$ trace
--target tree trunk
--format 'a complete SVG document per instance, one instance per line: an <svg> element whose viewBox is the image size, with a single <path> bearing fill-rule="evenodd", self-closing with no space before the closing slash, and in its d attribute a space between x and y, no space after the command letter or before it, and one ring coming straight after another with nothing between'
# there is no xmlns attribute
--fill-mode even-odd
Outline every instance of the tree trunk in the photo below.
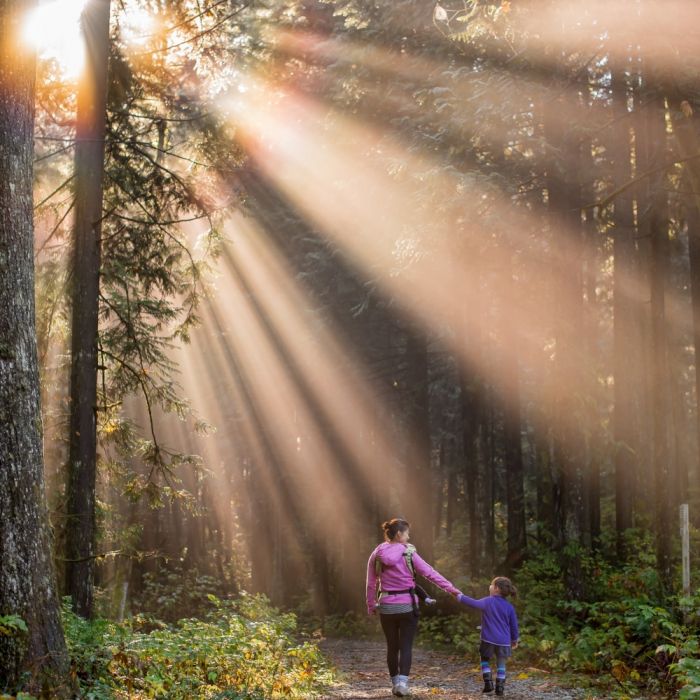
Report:
<svg viewBox="0 0 700 700"><path fill-rule="evenodd" d="M462 428L464 459L464 483L468 524L468 554L467 558L470 576L476 576L480 569L480 530L479 513L477 507L477 492L479 483L478 452L480 401L477 378L473 375L468 377L466 370L462 369L460 373L462 416Z"/></svg>
<svg viewBox="0 0 700 700"><path fill-rule="evenodd" d="M695 469L695 482L700 485L700 373L699 369L700 347L700 165L696 156L700 150L700 139L698 132L696 110L698 105L693 106L679 93L671 95L670 103L674 137L677 145L679 158L684 161L684 184L689 190L685 196L689 251L693 337L695 356L696 433L698 448Z"/></svg>
<svg viewBox="0 0 700 700"><path fill-rule="evenodd" d="M457 511L457 491L458 487L457 478L457 473L451 463L447 471L447 489L445 515L445 534L448 539L452 536L452 530Z"/></svg>
<svg viewBox="0 0 700 700"><path fill-rule="evenodd" d="M581 262L579 258L581 225L580 216L580 196L571 165L579 163L578 152L579 146L556 114L558 99L548 103L545 113L545 133L551 152L547 166L546 179L550 224L557 237L553 243L559 249L558 264L553 271L555 278L554 290L556 294L556 356L554 369L557 389L555 404L556 420L554 450L554 507L558 533L558 541L569 594L576 599L583 595L579 556L571 550L571 545L583 545L585 533L582 494L582 470L583 442L580 423L581 415L580 399L582 386L580 349L581 345L582 297Z"/></svg>
<svg viewBox="0 0 700 700"><path fill-rule="evenodd" d="M408 463L408 475L404 499L405 511L404 515L412 525L412 537L415 541L421 556L429 562L433 560L433 495L431 465L431 440L428 392L428 355L427 338L424 332L412 326L408 329L406 350L407 366L407 385L409 394L406 398L409 454L407 455Z"/></svg>
<svg viewBox="0 0 700 700"><path fill-rule="evenodd" d="M506 267L504 271L501 318L501 328L503 352L501 374L501 403L503 408L507 514L507 542L506 569L511 572L521 564L525 556L526 544L526 531L523 458L522 450L520 388L517 348L517 339L513 331L513 325L510 321L516 313L515 307L517 303L509 252L504 252L507 257Z"/></svg>
<svg viewBox="0 0 700 700"><path fill-rule="evenodd" d="M51 697L62 697L68 686L68 661L60 618L51 553L51 542L44 486L39 376L36 343L33 247L33 135L35 66L33 56L16 43L17 19L30 9L30 3L7 0L0 7L0 182L0 558L3 567L0 576L0 616L14 615L24 620L28 633L0 634L0 690L14 693L25 680L32 693L51 693Z"/></svg>
<svg viewBox="0 0 700 700"><path fill-rule="evenodd" d="M540 543L544 543L546 538L551 538L555 532L555 527L553 521L553 513L552 500L554 492L554 487L552 477L552 458L551 435L549 427L545 425L545 420L541 417L534 426L535 435L534 439L536 479L536 510L538 526L538 536Z"/></svg>
<svg viewBox="0 0 700 700"><path fill-rule="evenodd" d="M102 203L109 36L110 0L91 0L83 11L82 19L86 48L86 65L78 94L75 163L75 212L72 275L71 399L66 531L66 586L76 612L83 617L92 616L95 560L96 414L97 408L97 351Z"/></svg>
<svg viewBox="0 0 700 700"><path fill-rule="evenodd" d="M600 543L601 525L601 468L603 446L606 442L602 424L601 405L605 403L600 395L599 382L601 364L599 347L600 343L600 312L597 300L598 272L600 268L600 237L593 211L588 208L581 223L585 249L584 263L585 271L583 285L585 297L583 328L586 362L584 383L586 436L585 507L591 546L597 549ZM591 140L586 138L582 144L579 172L579 188L583 202L592 202L595 195L592 181L594 170Z"/></svg>
<svg viewBox="0 0 700 700"><path fill-rule="evenodd" d="M617 546L619 558L625 559L627 555L623 533L633 526L633 507L634 503L636 454L639 449L635 437L635 361L634 323L635 319L632 295L634 287L635 245L635 230L632 194L629 189L616 196L614 206L613 250L614 260L613 283L614 294L613 303L613 344L614 402L613 415L615 450L615 491ZM618 68L613 75L613 94L614 116L618 125L613 131L611 148L614 159L615 186L621 186L631 178L630 134L627 103L628 95L624 71Z"/></svg>
<svg viewBox="0 0 700 700"><path fill-rule="evenodd" d="M438 458L438 462L435 466L436 473L434 480L435 485L434 508L434 516L433 531L436 538L440 537L442 529L443 519L443 514L446 509L446 503L448 475L448 471L445 465L445 446L443 441L440 445Z"/></svg>
<svg viewBox="0 0 700 700"><path fill-rule="evenodd" d="M665 302L669 261L667 196L664 190L665 173L650 176L649 186L651 249L650 271L652 387L651 393L653 440L654 506L656 533L657 566L662 582L668 591L671 584L671 491L669 484L669 381ZM647 111L647 124L646 141L651 153L650 164L659 166L667 158L666 129L665 121L666 113L663 99L659 94L652 94Z"/></svg>
<svg viewBox="0 0 700 700"><path fill-rule="evenodd" d="M700 201L700 191L698 191L692 201L688 203L687 220L689 247L693 333L693 340L695 353L695 363L696 439L698 443L694 477L696 485L700 485L700 208L696 202Z"/></svg>

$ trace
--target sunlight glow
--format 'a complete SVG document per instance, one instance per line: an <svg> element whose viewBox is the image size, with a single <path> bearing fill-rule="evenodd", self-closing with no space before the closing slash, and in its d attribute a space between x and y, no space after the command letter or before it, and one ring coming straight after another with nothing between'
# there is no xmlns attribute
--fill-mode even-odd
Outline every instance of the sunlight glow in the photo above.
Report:
<svg viewBox="0 0 700 700"><path fill-rule="evenodd" d="M160 27L160 23L154 15L144 8L132 5L120 22L120 37L127 46L140 47L145 45L153 40Z"/></svg>
<svg viewBox="0 0 700 700"><path fill-rule="evenodd" d="M84 64L84 47L80 26L81 14L88 0L55 0L38 5L25 19L22 28L22 41L36 49L41 58L55 60L65 78L71 80L78 78Z"/></svg>

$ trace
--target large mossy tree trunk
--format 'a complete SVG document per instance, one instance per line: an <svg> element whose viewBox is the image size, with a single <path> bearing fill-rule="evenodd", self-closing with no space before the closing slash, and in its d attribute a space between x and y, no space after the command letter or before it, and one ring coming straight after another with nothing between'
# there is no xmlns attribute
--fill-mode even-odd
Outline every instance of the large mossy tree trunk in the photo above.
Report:
<svg viewBox="0 0 700 700"><path fill-rule="evenodd" d="M18 616L27 625L27 633L0 634L0 691L14 692L22 682L32 693L60 697L67 677L68 662L60 618L51 553L51 542L44 486L39 376L36 343L34 288L33 225L33 169L34 59L13 40L18 31L17 20L31 8L29 2L5 0L0 4L0 208L0 563L0 616Z"/></svg>
<svg viewBox="0 0 700 700"><path fill-rule="evenodd" d="M85 617L92 616L95 567L96 412L97 408L97 348L100 266L100 245L103 195L104 143L106 123L107 73L109 46L110 0L91 0L83 12L82 21L86 47L86 65L78 96L75 161L75 210L72 282L71 398L66 533L66 588L77 613Z"/></svg>

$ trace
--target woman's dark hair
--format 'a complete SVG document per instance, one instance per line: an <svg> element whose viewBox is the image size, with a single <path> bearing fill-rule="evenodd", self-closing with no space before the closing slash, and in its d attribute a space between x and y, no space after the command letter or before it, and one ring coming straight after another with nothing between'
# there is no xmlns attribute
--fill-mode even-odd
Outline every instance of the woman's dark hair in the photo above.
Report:
<svg viewBox="0 0 700 700"><path fill-rule="evenodd" d="M385 541L392 541L398 532L403 532L408 529L409 529L410 525L405 519L399 518L394 518L383 523L382 526L384 533Z"/></svg>
<svg viewBox="0 0 700 700"><path fill-rule="evenodd" d="M504 597L512 596L515 597L517 596L517 589L510 579L506 577L497 577L493 579L492 583L498 590L500 594Z"/></svg>

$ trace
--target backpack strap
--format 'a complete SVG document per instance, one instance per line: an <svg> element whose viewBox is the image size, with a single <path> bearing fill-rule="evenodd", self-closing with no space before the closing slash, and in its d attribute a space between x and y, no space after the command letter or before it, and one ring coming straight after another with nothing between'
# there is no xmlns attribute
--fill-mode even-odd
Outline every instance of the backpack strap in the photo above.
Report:
<svg viewBox="0 0 700 700"><path fill-rule="evenodd" d="M413 562L413 555L416 551L415 546L411 544L407 544L406 549L403 555L410 573L411 573L415 584L416 574L415 568Z"/></svg>

